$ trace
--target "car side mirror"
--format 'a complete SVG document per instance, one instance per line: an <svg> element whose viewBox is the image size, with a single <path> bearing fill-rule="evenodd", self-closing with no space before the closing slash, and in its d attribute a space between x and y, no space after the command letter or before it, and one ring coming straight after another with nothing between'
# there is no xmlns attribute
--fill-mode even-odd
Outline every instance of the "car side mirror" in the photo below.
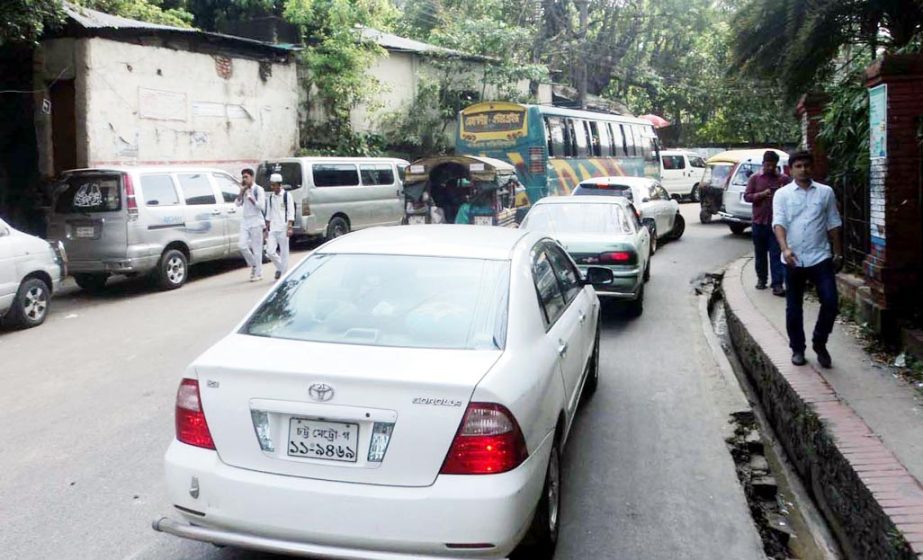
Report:
<svg viewBox="0 0 923 560"><path fill-rule="evenodd" d="M612 271L607 268L601 267L591 267L593 266L587 268L585 275L586 284L597 285L603 285L612 283L615 277Z"/></svg>

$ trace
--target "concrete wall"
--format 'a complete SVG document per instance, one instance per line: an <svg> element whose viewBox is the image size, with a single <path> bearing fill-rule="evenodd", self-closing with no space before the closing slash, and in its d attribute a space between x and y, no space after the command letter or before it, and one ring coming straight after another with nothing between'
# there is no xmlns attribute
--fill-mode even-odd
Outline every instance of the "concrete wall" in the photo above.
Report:
<svg viewBox="0 0 923 560"><path fill-rule="evenodd" d="M173 44L169 48L93 38L89 39L48 41L42 44L42 68L37 68L43 80L53 79L61 65L73 64L76 70L78 166L97 166L124 164L195 163L235 170L264 158L295 154L298 142L298 85L294 63L270 63L271 73L264 81L260 76L260 62L235 56L221 57L184 50L185 45ZM40 140L44 173L52 150L49 131Z"/></svg>

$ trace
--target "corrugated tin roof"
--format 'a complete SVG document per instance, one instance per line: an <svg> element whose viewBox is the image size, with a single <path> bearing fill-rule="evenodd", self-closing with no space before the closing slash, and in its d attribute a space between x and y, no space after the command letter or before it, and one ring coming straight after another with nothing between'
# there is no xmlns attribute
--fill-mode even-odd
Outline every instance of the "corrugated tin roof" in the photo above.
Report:
<svg viewBox="0 0 923 560"><path fill-rule="evenodd" d="M154 33L168 33L185 34L220 41L226 43L236 43L242 46L257 47L289 52L299 49L295 46L287 44L274 44L241 37L203 31L195 28L187 28L146 22L109 14L69 3L64 1L63 8L69 19L75 24L88 32L103 33L136 30L140 32L147 31Z"/></svg>
<svg viewBox="0 0 923 560"><path fill-rule="evenodd" d="M425 55L437 55L457 57L482 61L489 61L494 60L489 57L471 54L456 50L438 46L415 40L398 36L369 27L361 27L360 31L363 39L369 40L390 51L407 52Z"/></svg>

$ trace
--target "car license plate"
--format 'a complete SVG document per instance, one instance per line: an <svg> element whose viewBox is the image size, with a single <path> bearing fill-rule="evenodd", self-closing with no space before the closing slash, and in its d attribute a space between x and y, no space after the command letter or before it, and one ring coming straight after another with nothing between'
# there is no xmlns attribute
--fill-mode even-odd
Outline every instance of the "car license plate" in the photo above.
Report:
<svg viewBox="0 0 923 560"><path fill-rule="evenodd" d="M91 238L95 237L95 228L92 226L77 226L76 229L76 236L79 238Z"/></svg>
<svg viewBox="0 0 923 560"><path fill-rule="evenodd" d="M355 423L333 422L301 418L291 418L288 451L288 456L347 462L356 462L359 436L359 425Z"/></svg>
<svg viewBox="0 0 923 560"><path fill-rule="evenodd" d="M493 216L474 216L473 221L474 225L489 226L493 225Z"/></svg>
<svg viewBox="0 0 923 560"><path fill-rule="evenodd" d="M426 224L426 215L412 215L408 217L408 224L412 225Z"/></svg>

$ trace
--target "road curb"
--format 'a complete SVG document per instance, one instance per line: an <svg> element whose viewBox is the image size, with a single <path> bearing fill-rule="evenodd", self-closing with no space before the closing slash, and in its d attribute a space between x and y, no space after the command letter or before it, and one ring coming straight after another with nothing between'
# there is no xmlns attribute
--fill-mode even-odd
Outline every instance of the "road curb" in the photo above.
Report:
<svg viewBox="0 0 923 560"><path fill-rule="evenodd" d="M743 289L742 268L747 259L740 259L728 267L721 287L725 300L729 334L737 354L755 387L767 416L796 470L812 493L849 558L917 560L923 558L923 488L857 414L841 400L813 365L797 367L791 364L787 342L753 304Z"/></svg>

